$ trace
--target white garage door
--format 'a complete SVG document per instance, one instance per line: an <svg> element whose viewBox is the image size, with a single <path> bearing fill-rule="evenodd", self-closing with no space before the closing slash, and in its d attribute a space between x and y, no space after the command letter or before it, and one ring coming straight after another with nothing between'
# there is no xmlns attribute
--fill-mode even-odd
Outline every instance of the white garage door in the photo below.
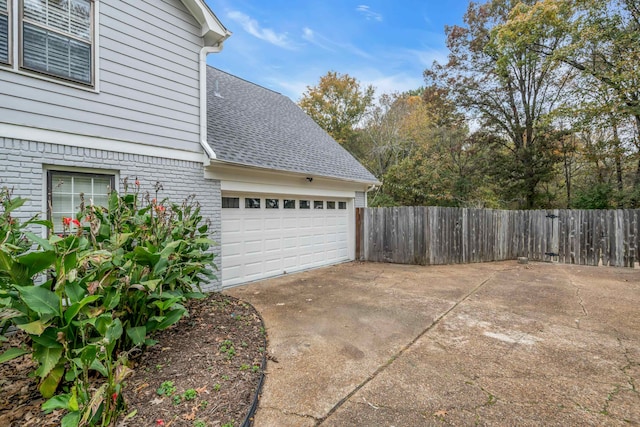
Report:
<svg viewBox="0 0 640 427"><path fill-rule="evenodd" d="M349 260L349 215L351 202L344 199L293 196L235 195L223 194L222 205L222 259L221 265L222 283L224 287L292 272Z"/></svg>

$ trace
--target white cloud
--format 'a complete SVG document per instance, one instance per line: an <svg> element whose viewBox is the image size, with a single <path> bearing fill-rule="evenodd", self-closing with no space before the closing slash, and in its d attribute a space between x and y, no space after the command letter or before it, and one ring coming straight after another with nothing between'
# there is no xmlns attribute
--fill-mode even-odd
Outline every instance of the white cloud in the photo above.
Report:
<svg viewBox="0 0 640 427"><path fill-rule="evenodd" d="M437 49L426 49L422 50L414 49L407 49L403 51L405 52L408 58L416 58L420 64L426 68L431 67L434 61L436 61L441 64L445 64L448 60L448 50L444 49L439 50Z"/></svg>
<svg viewBox="0 0 640 427"><path fill-rule="evenodd" d="M365 70L365 71L349 73L352 76L357 78L360 82L362 87L365 87L371 84L376 90L375 95L378 97L383 94L388 94L398 92L404 92L424 86L424 81L420 75L416 76L405 73L400 73L385 75L378 71L373 71Z"/></svg>
<svg viewBox="0 0 640 427"><path fill-rule="evenodd" d="M368 5L360 5L356 7L356 10L362 14L367 20L371 20L380 22L384 20L382 14L372 11Z"/></svg>
<svg viewBox="0 0 640 427"><path fill-rule="evenodd" d="M294 49L295 47L288 37L286 33L278 33L269 28L262 28L258 22L258 21L243 13L238 11L230 11L227 16L241 25L243 29L255 37L277 46L288 49Z"/></svg>

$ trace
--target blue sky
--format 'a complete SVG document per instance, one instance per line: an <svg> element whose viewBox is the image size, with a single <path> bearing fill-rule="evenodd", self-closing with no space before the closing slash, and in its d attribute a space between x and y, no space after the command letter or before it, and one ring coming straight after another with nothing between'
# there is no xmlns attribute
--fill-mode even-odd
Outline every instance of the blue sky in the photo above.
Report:
<svg viewBox="0 0 640 427"><path fill-rule="evenodd" d="M373 84L378 94L415 89L423 84L422 73L434 60L445 61L446 55L444 25L461 24L469 0L425 0L421 1L389 0L366 1L336 0L206 0L211 9L233 34L226 42L222 53L209 55L209 64L237 76L284 94L297 101L308 86L317 84L319 78L330 70L351 75L365 84Z"/></svg>

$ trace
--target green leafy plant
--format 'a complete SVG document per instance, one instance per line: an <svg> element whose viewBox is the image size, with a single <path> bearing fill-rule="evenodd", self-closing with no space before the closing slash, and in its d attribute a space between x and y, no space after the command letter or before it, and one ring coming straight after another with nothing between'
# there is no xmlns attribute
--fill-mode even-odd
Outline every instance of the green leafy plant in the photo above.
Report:
<svg viewBox="0 0 640 427"><path fill-rule="evenodd" d="M202 420L195 420L193 426L194 427L206 427L206 422Z"/></svg>
<svg viewBox="0 0 640 427"><path fill-rule="evenodd" d="M7 188L0 190L0 330L2 337L10 325L25 331L29 338L20 348L11 348L0 355L0 364L30 352L37 365L34 375L39 379L39 391L47 400L42 407L45 412L62 409L68 412L61 422L63 427L90 424L109 425L124 406L121 391L125 380L132 372L128 365L129 350L155 344L149 337L153 332L168 328L188 313L183 304L188 298L204 297L199 291L201 282L213 277L213 254L207 251L212 243L207 237L208 226L203 223L198 204L190 196L181 205L140 196L136 182L135 193L120 196L114 192L110 195L108 208L81 205L78 219L64 218L62 234L54 234L52 223L34 218L20 222L13 214L25 203L25 199L14 198ZM44 238L34 232L36 226L45 226L50 237ZM106 380L93 387L91 379L97 373ZM61 384L65 384L64 392L59 392Z"/></svg>
<svg viewBox="0 0 640 427"><path fill-rule="evenodd" d="M176 388L173 381L164 381L161 385L156 391L157 394L161 396L169 396L173 395L176 391Z"/></svg>
<svg viewBox="0 0 640 427"><path fill-rule="evenodd" d="M236 351L232 341L230 340L225 340L220 344L219 349L220 353L225 354L227 359L231 360L236 353Z"/></svg>
<svg viewBox="0 0 640 427"><path fill-rule="evenodd" d="M239 371L246 371L250 369L250 365L246 364L242 364L239 369L241 370Z"/></svg>
<svg viewBox="0 0 640 427"><path fill-rule="evenodd" d="M189 401L192 400L196 398L198 393L197 392L195 389L191 388L186 390L185 391L182 395L182 397L185 401Z"/></svg>

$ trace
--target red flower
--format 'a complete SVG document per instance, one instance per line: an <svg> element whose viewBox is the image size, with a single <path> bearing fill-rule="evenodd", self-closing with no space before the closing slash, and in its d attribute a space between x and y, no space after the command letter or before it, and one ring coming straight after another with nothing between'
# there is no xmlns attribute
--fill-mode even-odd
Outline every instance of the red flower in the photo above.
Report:
<svg viewBox="0 0 640 427"><path fill-rule="evenodd" d="M165 211L165 207L161 205L160 205L156 206L157 213L158 212L163 212Z"/></svg>
<svg viewBox="0 0 640 427"><path fill-rule="evenodd" d="M79 220L78 219L74 219L70 222L73 223L75 226L80 227L81 227L81 224Z"/></svg>
<svg viewBox="0 0 640 427"><path fill-rule="evenodd" d="M62 221L64 226L67 227L69 227L71 223L72 219L68 217L63 217Z"/></svg>
<svg viewBox="0 0 640 427"><path fill-rule="evenodd" d="M156 425L159 426L164 426L165 424L163 419L159 419L157 420L156 421Z"/></svg>
<svg viewBox="0 0 640 427"><path fill-rule="evenodd" d="M151 203L155 205L157 202L157 201L154 197L151 202Z"/></svg>
<svg viewBox="0 0 640 427"><path fill-rule="evenodd" d="M140 186L140 182L137 178L135 181L135 185L138 187Z"/></svg>
<svg viewBox="0 0 640 427"><path fill-rule="evenodd" d="M112 399L113 403L116 403L118 395L115 391L112 395Z"/></svg>

